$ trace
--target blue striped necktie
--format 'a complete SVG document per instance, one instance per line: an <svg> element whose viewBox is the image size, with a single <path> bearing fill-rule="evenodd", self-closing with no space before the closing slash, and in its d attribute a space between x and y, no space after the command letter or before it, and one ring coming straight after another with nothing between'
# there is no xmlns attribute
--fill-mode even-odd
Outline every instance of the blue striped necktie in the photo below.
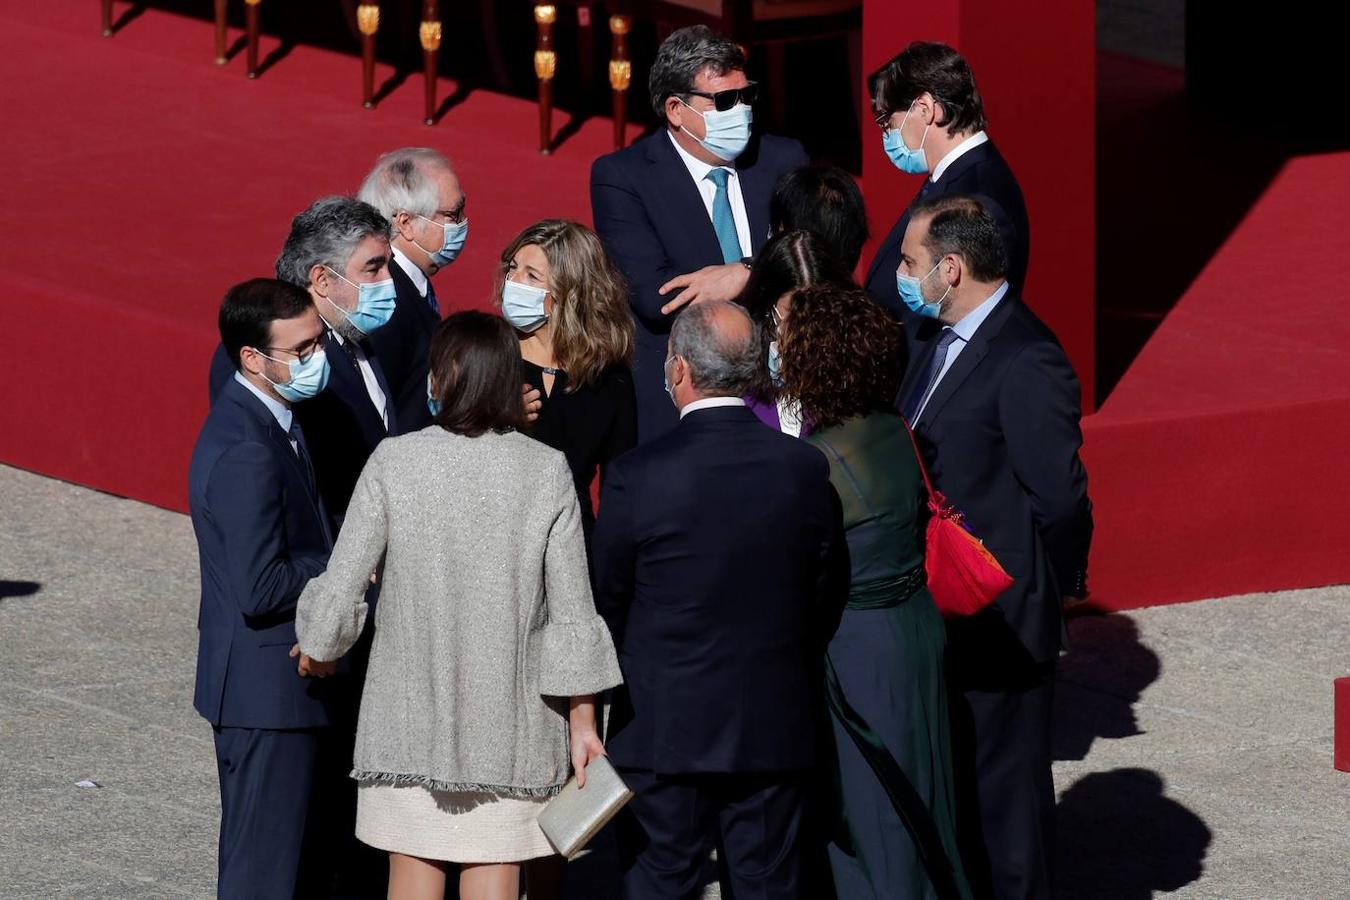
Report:
<svg viewBox="0 0 1350 900"><path fill-rule="evenodd" d="M728 183L730 172L723 168L714 168L705 177L714 183L716 190L712 206L712 221L722 252L725 264L738 261L746 255L742 250L729 198Z"/></svg>

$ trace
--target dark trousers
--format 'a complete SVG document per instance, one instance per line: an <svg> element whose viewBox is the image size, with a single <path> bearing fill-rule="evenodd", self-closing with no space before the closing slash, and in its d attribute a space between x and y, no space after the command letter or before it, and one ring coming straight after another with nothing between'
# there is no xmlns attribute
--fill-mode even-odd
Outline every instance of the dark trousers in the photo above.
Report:
<svg viewBox="0 0 1350 900"><path fill-rule="evenodd" d="M975 897L1020 900L1051 897L1051 863L1055 845L1054 820L1055 799L1051 771L1051 720L1053 677L1050 665L1039 666L1017 685L1006 690L952 690L953 741L957 787L957 817L960 851Z"/></svg>
<svg viewBox="0 0 1350 900"><path fill-rule="evenodd" d="M222 809L219 849L218 898L284 898L321 895L323 873L308 870L307 861L313 858L313 848L306 848L306 835L311 829L310 803L323 730L277 730L219 727L214 729Z"/></svg>
<svg viewBox="0 0 1350 900"><path fill-rule="evenodd" d="M800 877L802 846L801 834L805 796L804 777L793 772L766 775L726 774L664 776L645 770L622 770L621 775L635 794L618 822L621 860L624 868L623 895L627 900L695 900L702 896L707 860L715 842L725 862L724 875L736 900L797 900L801 895Z"/></svg>

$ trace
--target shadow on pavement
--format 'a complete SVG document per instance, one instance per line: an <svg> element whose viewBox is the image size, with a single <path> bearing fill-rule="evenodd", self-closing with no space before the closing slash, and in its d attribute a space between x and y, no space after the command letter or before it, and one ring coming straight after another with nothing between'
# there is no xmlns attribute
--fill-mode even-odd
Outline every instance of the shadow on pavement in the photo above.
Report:
<svg viewBox="0 0 1350 900"><path fill-rule="evenodd" d="M0 580L0 600L16 597L25 597L34 595L41 590L41 583L29 581L20 581Z"/></svg>
<svg viewBox="0 0 1350 900"><path fill-rule="evenodd" d="M1201 878L1204 858L1212 836L1206 824L1185 806L1165 796L1165 782L1158 773L1145 769L1124 768L1086 775L1064 793L1057 807L1058 853L1055 896L1066 898L1107 896L1121 900L1150 900L1156 891L1174 891Z"/></svg>

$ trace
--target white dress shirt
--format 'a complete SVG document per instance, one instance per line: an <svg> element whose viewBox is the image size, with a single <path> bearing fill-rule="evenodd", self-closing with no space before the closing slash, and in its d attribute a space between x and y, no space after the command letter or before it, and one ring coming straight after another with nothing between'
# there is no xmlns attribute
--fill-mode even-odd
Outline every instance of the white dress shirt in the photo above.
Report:
<svg viewBox="0 0 1350 900"><path fill-rule="evenodd" d="M745 399L738 397L710 397L691 402L684 407L680 409L680 418L682 419L689 414L702 409L722 407L746 407Z"/></svg>
<svg viewBox="0 0 1350 900"><path fill-rule="evenodd" d="M424 272L415 264L398 247L392 247L392 253L393 259L408 276L421 298L426 298L429 284L428 279Z"/></svg>
<svg viewBox="0 0 1350 900"><path fill-rule="evenodd" d="M938 163L934 168L930 176L930 181L937 182L949 166L966 153L988 141L988 137L985 131L981 130L975 133L950 150Z"/></svg>
<svg viewBox="0 0 1350 900"><path fill-rule="evenodd" d="M388 418L387 399L374 372L370 362L359 343L353 343L351 347L369 397L375 409L379 412L386 430L388 429ZM346 347L347 343L337 330L332 329L333 338Z"/></svg>
<svg viewBox="0 0 1350 900"><path fill-rule="evenodd" d="M943 330L953 332L956 336L947 349L947 353L941 369L932 387L916 412L911 426L920 420L928 402L936 391L941 382L971 338L1008 292L1008 284L1005 280L991 296L953 325L947 327Z"/></svg>
<svg viewBox="0 0 1350 900"><path fill-rule="evenodd" d="M293 418L293 412L287 405L268 395L250 381L237 369L233 378L256 396L269 410L287 436L293 451L298 452L295 439L291 434L291 429Z"/></svg>
<svg viewBox="0 0 1350 900"><path fill-rule="evenodd" d="M753 246L748 217L737 171L731 166L712 166L694 157L683 148L668 130L667 135L686 166L703 200L710 222L712 221L714 199L716 194L716 185L706 177L714 168L722 168L730 173L727 183L727 191L741 249L742 258L751 256Z"/></svg>

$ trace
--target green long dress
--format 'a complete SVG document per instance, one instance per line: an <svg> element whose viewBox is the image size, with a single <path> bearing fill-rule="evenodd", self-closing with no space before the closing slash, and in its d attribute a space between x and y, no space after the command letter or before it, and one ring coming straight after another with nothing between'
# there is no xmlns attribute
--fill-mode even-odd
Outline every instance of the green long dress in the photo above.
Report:
<svg viewBox="0 0 1350 900"><path fill-rule="evenodd" d="M924 565L925 489L919 464L903 421L895 414L878 412L814 432L807 440L821 449L830 463L831 479L841 499L852 574L848 605L827 651L836 699L832 717L842 821L828 850L839 899L971 897L958 855L947 696L943 669L946 629L925 584ZM903 774L899 788L926 819L930 841L946 859L946 889L935 887L901 811L905 807L874 770L878 758L888 755ZM852 735L840 717L838 695L855 723ZM870 747L870 758L858 748L859 739Z"/></svg>

